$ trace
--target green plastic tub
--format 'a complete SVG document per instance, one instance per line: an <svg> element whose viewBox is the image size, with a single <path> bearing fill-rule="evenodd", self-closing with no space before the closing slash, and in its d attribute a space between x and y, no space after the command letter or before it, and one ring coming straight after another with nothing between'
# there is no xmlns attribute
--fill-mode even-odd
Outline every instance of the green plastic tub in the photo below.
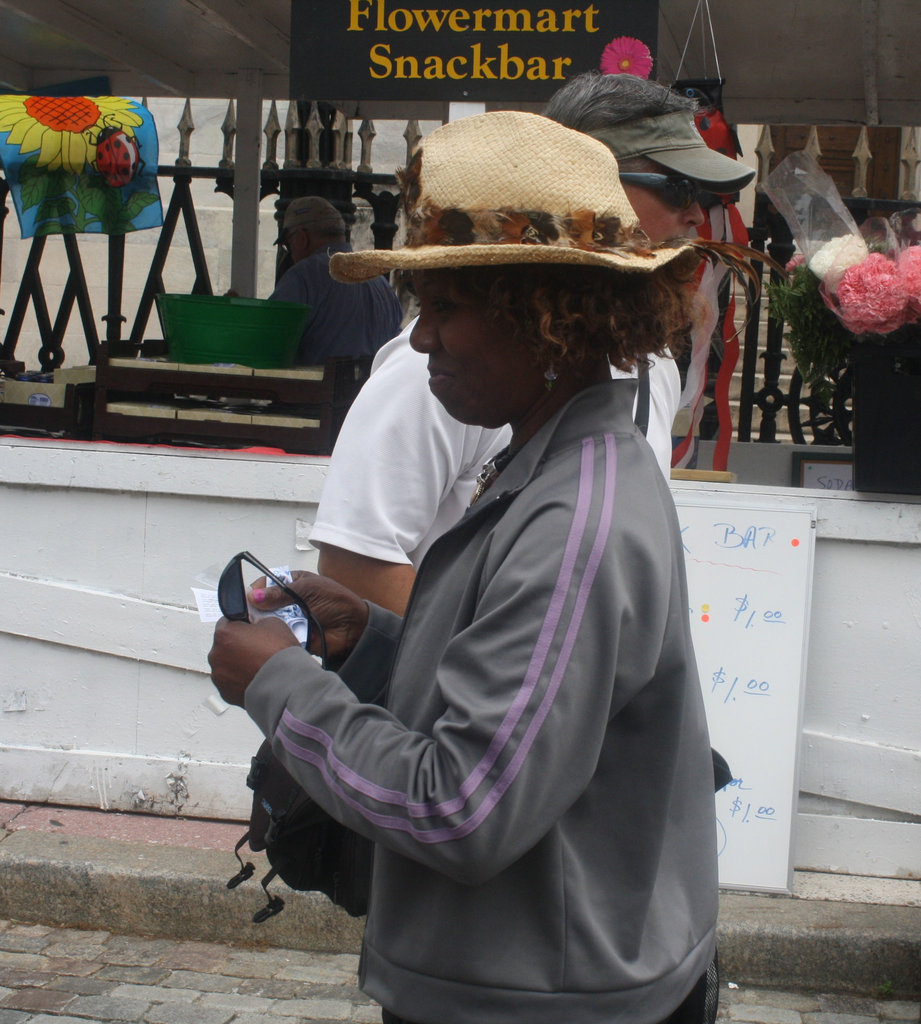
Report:
<svg viewBox="0 0 921 1024"><path fill-rule="evenodd" d="M259 368L287 368L292 366L310 307L302 304L240 297L161 293L156 298L161 324L171 360L181 363L202 364L236 364Z"/></svg>

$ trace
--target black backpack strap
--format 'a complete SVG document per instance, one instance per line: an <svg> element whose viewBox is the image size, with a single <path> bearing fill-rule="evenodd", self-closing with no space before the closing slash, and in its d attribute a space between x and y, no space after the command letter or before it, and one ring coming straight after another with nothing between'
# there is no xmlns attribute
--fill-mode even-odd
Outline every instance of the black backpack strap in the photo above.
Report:
<svg viewBox="0 0 921 1024"><path fill-rule="evenodd" d="M636 412L634 418L634 422L643 435L647 435L649 423L651 399L649 371L650 367L648 363L638 365L638 387L636 403Z"/></svg>
<svg viewBox="0 0 921 1024"><path fill-rule="evenodd" d="M227 883L227 889L234 889L243 882L249 879L253 875L255 870L254 865L250 862L244 863L240 855L240 849L250 840L250 832L248 829L235 846L234 853L240 865L240 870Z"/></svg>
<svg viewBox="0 0 921 1024"><path fill-rule="evenodd" d="M253 915L252 921L257 924L265 921L281 912L285 906L285 902L282 898L270 893L267 887L276 876L278 872L276 867L273 866L269 872L262 879L261 884L264 890L268 900L267 905Z"/></svg>

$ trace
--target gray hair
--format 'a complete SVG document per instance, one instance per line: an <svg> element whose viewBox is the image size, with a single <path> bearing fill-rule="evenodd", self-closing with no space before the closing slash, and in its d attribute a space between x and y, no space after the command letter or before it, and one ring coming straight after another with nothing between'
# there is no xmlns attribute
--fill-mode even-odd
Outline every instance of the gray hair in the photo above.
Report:
<svg viewBox="0 0 921 1024"><path fill-rule="evenodd" d="M697 102L672 91L668 86L626 74L606 75L594 70L574 77L551 97L544 111L545 115L572 129L588 133L607 128L616 123L686 110L693 111Z"/></svg>

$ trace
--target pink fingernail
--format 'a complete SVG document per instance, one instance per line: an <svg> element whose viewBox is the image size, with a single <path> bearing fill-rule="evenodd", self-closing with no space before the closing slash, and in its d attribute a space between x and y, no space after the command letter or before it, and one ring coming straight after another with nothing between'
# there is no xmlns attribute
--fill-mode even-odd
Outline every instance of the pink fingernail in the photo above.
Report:
<svg viewBox="0 0 921 1024"><path fill-rule="evenodd" d="M255 603L259 603L265 600L266 593L264 589L258 588L252 591L252 598Z"/></svg>

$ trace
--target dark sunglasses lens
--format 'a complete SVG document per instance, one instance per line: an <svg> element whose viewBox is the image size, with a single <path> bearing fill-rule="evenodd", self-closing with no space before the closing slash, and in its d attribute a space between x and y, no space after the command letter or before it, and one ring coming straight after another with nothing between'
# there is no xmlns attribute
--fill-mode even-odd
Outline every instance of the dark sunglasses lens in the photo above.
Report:
<svg viewBox="0 0 921 1024"><path fill-rule="evenodd" d="M235 556L227 565L221 575L218 585L218 603L223 615L228 619L234 621L246 621L249 617L246 598L246 593L243 581L241 559Z"/></svg>
<svg viewBox="0 0 921 1024"><path fill-rule="evenodd" d="M686 178L669 178L664 182L663 197L668 204L678 209L686 209L698 200L699 190L696 182Z"/></svg>

